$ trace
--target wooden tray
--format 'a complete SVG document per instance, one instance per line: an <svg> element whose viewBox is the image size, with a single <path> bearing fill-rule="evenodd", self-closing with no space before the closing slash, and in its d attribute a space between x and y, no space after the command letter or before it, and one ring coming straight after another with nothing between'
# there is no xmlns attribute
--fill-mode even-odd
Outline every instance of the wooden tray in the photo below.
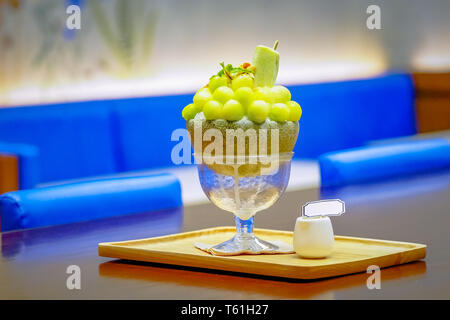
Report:
<svg viewBox="0 0 450 320"><path fill-rule="evenodd" d="M100 256L124 259L212 269L270 276L301 279L315 279L342 275L360 272L366 272L368 266L376 265L381 268L410 262L424 258L426 254L426 245L421 244L340 236L335 236L335 247L332 255L325 259L303 259L294 254L261 255L213 256L194 247L193 243L197 241L209 244L217 244L229 239L235 234L235 227L218 227L213 228L153 238L119 242L99 243L98 248ZM292 243L293 232L259 229L255 229L255 234L265 240L281 240L287 243Z"/></svg>

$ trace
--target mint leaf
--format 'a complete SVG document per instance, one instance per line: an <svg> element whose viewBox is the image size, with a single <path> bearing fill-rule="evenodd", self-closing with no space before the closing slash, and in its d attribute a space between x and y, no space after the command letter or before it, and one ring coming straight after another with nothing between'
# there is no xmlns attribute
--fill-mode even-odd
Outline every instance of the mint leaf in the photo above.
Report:
<svg viewBox="0 0 450 320"><path fill-rule="evenodd" d="M231 74L234 73L254 73L254 71L247 69L239 67L234 68L231 64L229 64L225 65L224 62L221 62L220 65L223 68L217 74L210 77L210 79L214 77L214 76L218 76L220 77L224 75L226 75L230 80L232 79Z"/></svg>
<svg viewBox="0 0 450 320"><path fill-rule="evenodd" d="M235 68L233 68L232 71L233 73L237 72L246 73L253 73L253 71L248 69L237 67Z"/></svg>

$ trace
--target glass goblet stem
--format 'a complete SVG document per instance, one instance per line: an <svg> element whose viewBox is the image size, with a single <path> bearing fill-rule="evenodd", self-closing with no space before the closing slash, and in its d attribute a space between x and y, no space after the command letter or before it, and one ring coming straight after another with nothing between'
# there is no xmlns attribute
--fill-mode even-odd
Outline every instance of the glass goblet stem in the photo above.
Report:
<svg viewBox="0 0 450 320"><path fill-rule="evenodd" d="M235 217L237 234L235 235L240 238L249 238L253 236L253 231L254 217L252 217L246 220L243 220L236 216Z"/></svg>

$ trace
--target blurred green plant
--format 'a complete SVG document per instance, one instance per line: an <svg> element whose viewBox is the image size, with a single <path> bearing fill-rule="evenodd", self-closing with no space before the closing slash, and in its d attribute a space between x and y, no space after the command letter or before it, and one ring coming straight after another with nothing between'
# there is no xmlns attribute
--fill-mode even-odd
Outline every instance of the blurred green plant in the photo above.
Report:
<svg viewBox="0 0 450 320"><path fill-rule="evenodd" d="M145 6L145 1L138 1L116 0L114 8L114 16L111 20L100 1L88 1L91 10L99 32L106 46L116 58L125 72L121 75L128 76L135 75L136 72L149 63L150 57L152 52L157 16L155 11L148 12L144 10Z"/></svg>

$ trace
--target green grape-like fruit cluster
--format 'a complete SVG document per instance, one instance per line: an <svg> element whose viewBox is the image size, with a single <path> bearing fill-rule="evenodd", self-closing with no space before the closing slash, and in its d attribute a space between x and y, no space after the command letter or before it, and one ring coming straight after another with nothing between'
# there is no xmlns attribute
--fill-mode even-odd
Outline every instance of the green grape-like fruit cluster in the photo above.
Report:
<svg viewBox="0 0 450 320"><path fill-rule="evenodd" d="M299 104L292 100L291 93L286 87L279 85L271 85L278 67L275 62L275 69L270 69L274 64L264 65L266 60L264 54L273 55L279 55L274 51L263 49L261 58L263 62L259 78L261 86L256 86L255 81L258 67L246 62L235 69L230 65L221 64L223 69L218 74L211 77L207 85L197 91L193 98L193 102L185 107L182 112L182 116L187 122L187 128L190 134L192 144L196 153L202 153L212 141L203 139L207 130L214 129L221 131L223 139L223 155L228 151L226 136L229 129L255 130L259 135L264 135L267 142L267 154L292 152L298 136L299 128L298 122L302 114L302 110ZM260 174L261 164L254 165L246 164L239 167L239 176L248 176ZM229 175L235 174L233 166L214 164L209 166L218 173ZM277 130L278 138L276 151L271 150L271 145L272 130ZM201 125L201 145L195 144L196 136L199 132L193 130ZM250 155L251 146L249 140L245 140L245 154ZM233 144L234 155L237 155L237 148ZM258 144L258 155L260 152Z"/></svg>
<svg viewBox="0 0 450 320"><path fill-rule="evenodd" d="M296 102L291 100L291 93L286 87L279 85L271 87L255 87L253 76L249 73L242 73L230 78L226 75L218 76L213 76L209 81L208 85L197 91L193 98L193 102L185 107L182 112L183 118L188 121L194 118L198 113L202 112L207 120L213 120L222 119L230 121L237 121L246 116L250 120L258 124L262 124L267 119L278 122L291 121L299 121L302 113L300 105Z"/></svg>

